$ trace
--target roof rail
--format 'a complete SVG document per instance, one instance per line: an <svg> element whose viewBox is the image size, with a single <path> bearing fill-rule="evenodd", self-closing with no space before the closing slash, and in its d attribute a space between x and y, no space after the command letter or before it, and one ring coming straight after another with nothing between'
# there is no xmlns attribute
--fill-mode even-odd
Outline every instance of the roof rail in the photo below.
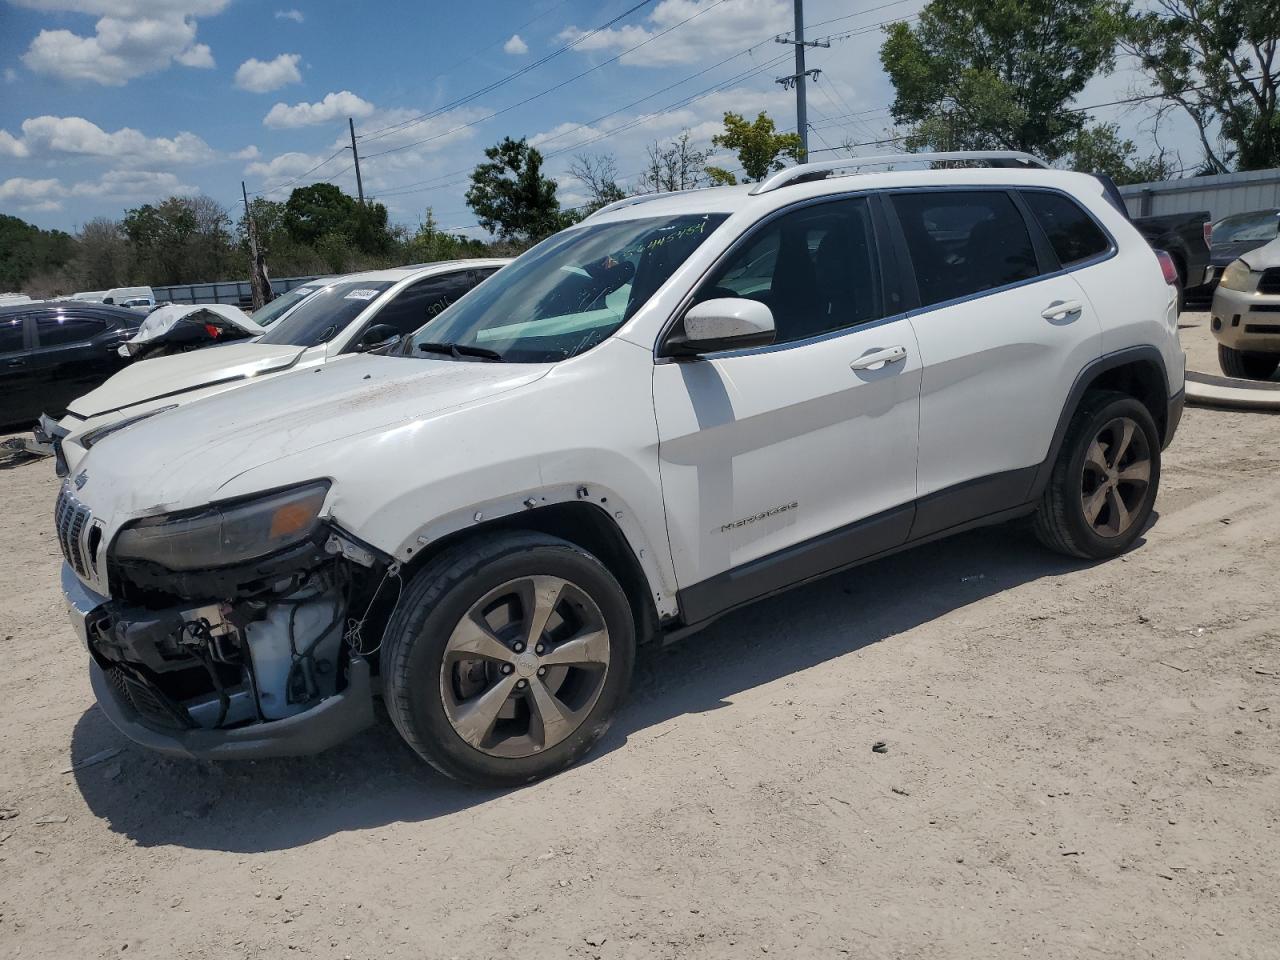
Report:
<svg viewBox="0 0 1280 960"><path fill-rule="evenodd" d="M584 221L603 214L627 207L680 194L698 192L706 188L685 188L687 189L633 195L611 203L597 210L585 217Z"/></svg>
<svg viewBox="0 0 1280 960"><path fill-rule="evenodd" d="M750 191L750 195L759 195L793 184L824 179L832 172L876 165L915 162L979 161L990 167L1031 168L1047 168L1048 164L1031 154L1015 151L956 151L948 152L898 153L800 164L778 171L755 185Z"/></svg>

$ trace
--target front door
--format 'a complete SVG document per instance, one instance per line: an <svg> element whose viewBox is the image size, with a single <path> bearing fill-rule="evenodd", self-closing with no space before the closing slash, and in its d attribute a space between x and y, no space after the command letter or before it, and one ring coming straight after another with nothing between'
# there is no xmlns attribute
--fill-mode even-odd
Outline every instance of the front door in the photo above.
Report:
<svg viewBox="0 0 1280 960"><path fill-rule="evenodd" d="M720 610L906 541L915 489L920 371L919 353L908 320L886 316L886 297L868 199L851 198L800 207L763 224L736 245L698 290L693 302L722 297L749 297L770 306L778 333L773 346L717 353L695 359L659 360L653 373L660 465L672 553L686 622L695 622Z"/></svg>

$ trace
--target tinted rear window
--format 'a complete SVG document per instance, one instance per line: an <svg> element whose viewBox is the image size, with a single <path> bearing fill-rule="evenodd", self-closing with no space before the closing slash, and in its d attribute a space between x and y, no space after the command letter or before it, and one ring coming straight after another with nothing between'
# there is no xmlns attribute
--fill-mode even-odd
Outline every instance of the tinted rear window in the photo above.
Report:
<svg viewBox="0 0 1280 960"><path fill-rule="evenodd" d="M0 353L17 352L23 350L24 340L24 320L22 316L6 316L0 318Z"/></svg>
<svg viewBox="0 0 1280 960"><path fill-rule="evenodd" d="M1248 242L1255 243L1267 242L1277 237L1280 232L1280 215L1275 211L1265 211L1256 213L1225 218L1213 226L1211 237L1214 245Z"/></svg>
<svg viewBox="0 0 1280 960"><path fill-rule="evenodd" d="M1038 276L1038 264L1026 224L1010 196L1005 191L923 191L893 196L893 203L905 234L923 306L968 296Z"/></svg>
<svg viewBox="0 0 1280 960"><path fill-rule="evenodd" d="M1104 254L1110 247L1110 241L1089 215L1074 201L1061 194L1037 191L1023 191L1022 196L1046 235L1062 266L1067 266Z"/></svg>

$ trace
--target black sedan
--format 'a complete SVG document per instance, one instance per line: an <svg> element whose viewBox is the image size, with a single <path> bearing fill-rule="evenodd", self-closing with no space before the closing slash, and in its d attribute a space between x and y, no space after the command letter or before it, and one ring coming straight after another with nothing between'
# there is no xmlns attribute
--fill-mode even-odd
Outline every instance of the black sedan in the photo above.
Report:
<svg viewBox="0 0 1280 960"><path fill-rule="evenodd" d="M43 413L59 417L71 401L102 383L129 361L118 353L119 344L133 336L144 317L137 311L108 305L71 301L30 302L0 308L0 426L26 427Z"/></svg>

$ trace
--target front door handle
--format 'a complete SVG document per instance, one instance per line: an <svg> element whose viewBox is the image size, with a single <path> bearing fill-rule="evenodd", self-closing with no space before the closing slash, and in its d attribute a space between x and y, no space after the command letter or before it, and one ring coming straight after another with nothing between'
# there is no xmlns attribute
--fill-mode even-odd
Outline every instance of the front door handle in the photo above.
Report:
<svg viewBox="0 0 1280 960"><path fill-rule="evenodd" d="M1082 312L1083 307L1080 301L1076 300L1056 301L1045 308L1041 314L1043 320L1056 321L1066 319L1068 316Z"/></svg>
<svg viewBox="0 0 1280 960"><path fill-rule="evenodd" d="M881 369L888 364L899 362L907 358L907 350L904 346L899 345L888 348L870 351L850 363L851 369L857 371Z"/></svg>

